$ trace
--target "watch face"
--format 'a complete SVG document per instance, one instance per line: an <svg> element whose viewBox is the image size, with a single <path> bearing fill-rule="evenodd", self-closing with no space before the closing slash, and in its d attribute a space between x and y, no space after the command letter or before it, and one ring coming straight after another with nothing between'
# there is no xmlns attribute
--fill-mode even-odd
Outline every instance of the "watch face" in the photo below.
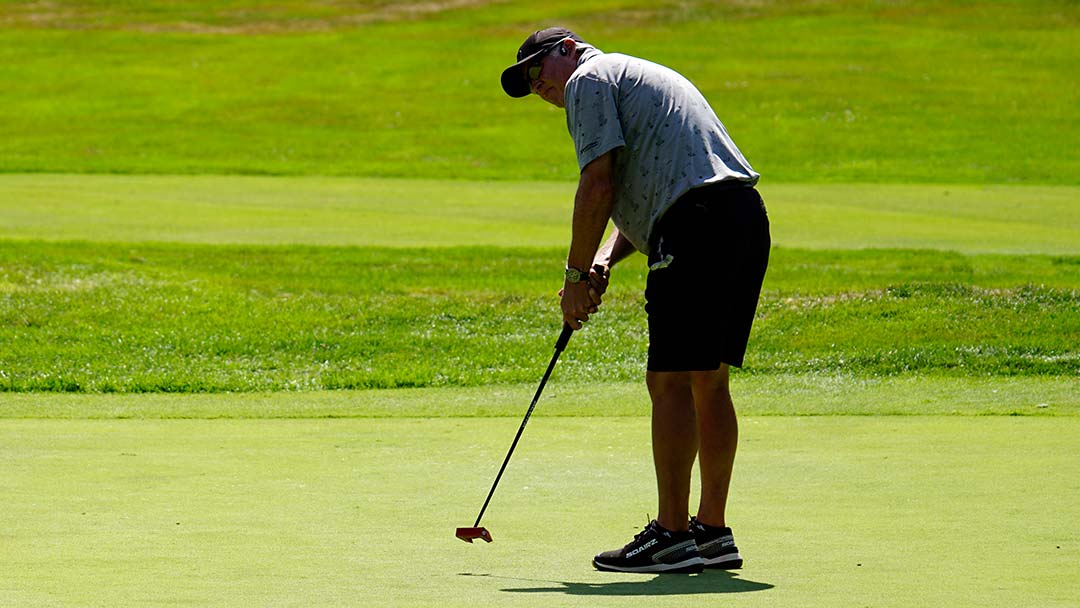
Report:
<svg viewBox="0 0 1080 608"><path fill-rule="evenodd" d="M578 270L574 268L567 268L565 275L567 282L575 283L582 282L584 279L585 274Z"/></svg>

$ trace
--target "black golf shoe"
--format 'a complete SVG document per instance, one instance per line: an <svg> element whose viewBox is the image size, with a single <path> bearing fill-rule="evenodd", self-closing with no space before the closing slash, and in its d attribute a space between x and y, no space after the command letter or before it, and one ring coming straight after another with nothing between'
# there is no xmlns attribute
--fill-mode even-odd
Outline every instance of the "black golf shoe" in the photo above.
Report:
<svg viewBox="0 0 1080 608"><path fill-rule="evenodd" d="M606 571L642 573L697 573L703 571L703 562L691 532L675 532L667 530L653 520L623 548L602 553L593 558L593 566L599 570Z"/></svg>
<svg viewBox="0 0 1080 608"><path fill-rule="evenodd" d="M724 569L738 569L742 567L743 560L734 541L731 529L727 527L716 527L703 524L694 517L691 517L690 530L695 540L705 568Z"/></svg>

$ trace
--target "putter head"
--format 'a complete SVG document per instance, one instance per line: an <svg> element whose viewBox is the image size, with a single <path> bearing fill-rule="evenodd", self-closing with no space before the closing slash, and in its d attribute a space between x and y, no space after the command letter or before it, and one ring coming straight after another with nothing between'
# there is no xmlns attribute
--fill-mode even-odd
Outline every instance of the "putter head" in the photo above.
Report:
<svg viewBox="0 0 1080 608"><path fill-rule="evenodd" d="M456 529L456 537L466 542L471 543L475 540L480 539L490 543L493 539L487 529L483 527L460 527Z"/></svg>

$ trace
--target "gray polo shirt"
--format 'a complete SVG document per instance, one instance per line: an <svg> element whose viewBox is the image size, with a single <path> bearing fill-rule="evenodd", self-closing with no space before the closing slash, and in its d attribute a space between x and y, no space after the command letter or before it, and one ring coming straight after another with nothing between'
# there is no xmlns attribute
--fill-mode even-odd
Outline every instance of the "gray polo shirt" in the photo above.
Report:
<svg viewBox="0 0 1080 608"><path fill-rule="evenodd" d="M603 52L591 47L585 50L575 71L568 80L564 96L568 127L575 145L580 170L606 152L622 147L615 155L615 202L612 220L621 233L641 252L648 253L650 234L655 221L683 194L696 186L733 179L754 186L759 178L729 136L725 128L701 93L685 78L669 68L631 56Z"/></svg>

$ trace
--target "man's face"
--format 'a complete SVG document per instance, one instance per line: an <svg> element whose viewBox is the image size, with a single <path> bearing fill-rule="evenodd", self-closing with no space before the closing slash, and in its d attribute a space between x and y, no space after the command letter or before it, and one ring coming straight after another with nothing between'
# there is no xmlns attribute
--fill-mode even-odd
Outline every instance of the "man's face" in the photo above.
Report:
<svg viewBox="0 0 1080 608"><path fill-rule="evenodd" d="M565 108L564 95L566 83L576 67L576 60L572 59L573 55L571 50L560 44L554 47L544 55L538 65L534 64L530 71L531 80L530 84L532 91L546 101L560 108ZM558 51L560 47L567 50L566 54L562 54Z"/></svg>

